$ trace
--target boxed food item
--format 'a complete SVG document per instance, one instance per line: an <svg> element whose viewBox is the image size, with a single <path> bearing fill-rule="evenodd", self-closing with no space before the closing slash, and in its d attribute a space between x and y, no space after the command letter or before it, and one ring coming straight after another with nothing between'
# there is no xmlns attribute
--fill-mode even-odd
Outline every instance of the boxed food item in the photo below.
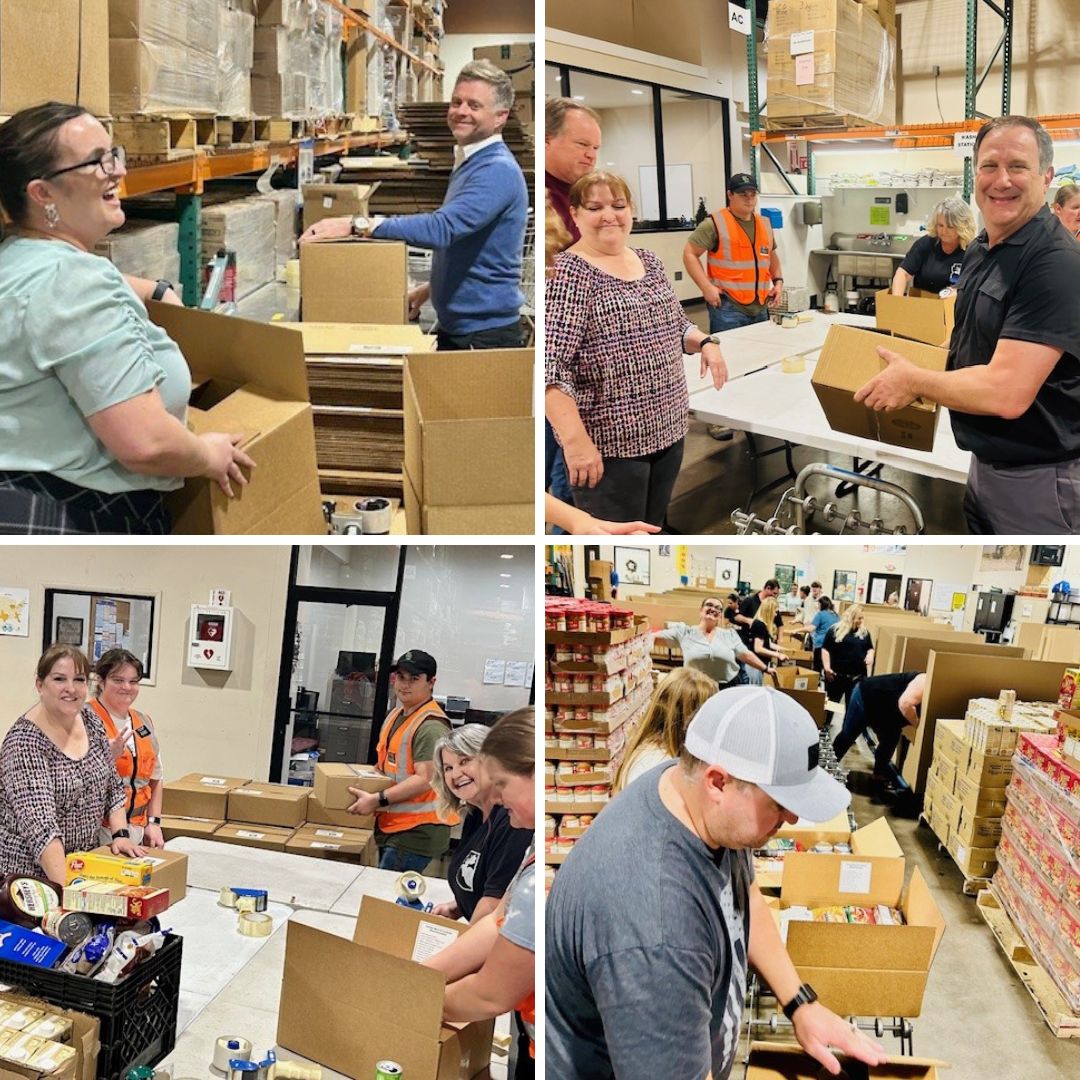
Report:
<svg viewBox="0 0 1080 1080"><path fill-rule="evenodd" d="M115 855L107 848L102 850L87 852L74 852L67 855L66 860L68 882L77 877L98 879L130 885L150 885L152 868L148 860L141 858L130 858Z"/></svg>
<svg viewBox="0 0 1080 1080"><path fill-rule="evenodd" d="M312 795L321 807L330 810L345 811L357 798L348 791L350 787L369 793L377 793L392 785L394 781L372 765L336 763L319 763L315 767ZM354 821L361 820L354 817Z"/></svg>
<svg viewBox="0 0 1080 1080"><path fill-rule="evenodd" d="M0 959L47 968L52 968L68 947L61 942L4 920L0 920Z"/></svg>
<svg viewBox="0 0 1080 1080"><path fill-rule="evenodd" d="M1080 692L1080 668L1071 667L1066 669L1062 676L1058 701L1059 708L1067 710L1073 708L1075 702L1080 705L1076 698Z"/></svg>
<svg viewBox="0 0 1080 1080"><path fill-rule="evenodd" d="M248 783L247 779L217 776L197 772L188 774L176 780L165 782L163 786L163 814L175 817L212 819L224 822L226 815L228 791L241 787Z"/></svg>
<svg viewBox="0 0 1080 1080"><path fill-rule="evenodd" d="M944 298L922 290L914 289L906 296L893 296L890 290L879 290L876 295L876 327L898 335L947 349L949 344L954 321L955 294ZM900 352L904 351L905 343L897 342L896 349Z"/></svg>
<svg viewBox="0 0 1080 1080"><path fill-rule="evenodd" d="M408 1080L438 1080L445 1077L467 1079L485 1075L490 1063L493 1020L448 1026L441 1023L446 979L418 962L451 943L466 929L465 925L368 896L360 907L352 942L294 919L288 923L277 1037L279 1045L347 1075L359 1077L374 1075L376 1063L388 1057L401 1065ZM311 987L324 984L327 971L364 971L364 981L345 980L334 995L312 995ZM366 986L379 985L381 993L372 996Z"/></svg>
<svg viewBox="0 0 1080 1080"><path fill-rule="evenodd" d="M152 852L137 861L147 863L150 867L149 880L143 883L157 889L167 889L170 895L170 906L176 905L185 897L187 889L187 879L188 857L185 853L162 848L163 849L144 849ZM110 849L106 846L96 849L90 854L99 855L110 854ZM212 822L215 828L220 826L220 822ZM175 835L194 835L179 833Z"/></svg>
<svg viewBox="0 0 1080 1080"><path fill-rule="evenodd" d="M64 888L63 906L67 910L117 918L138 920L147 919L166 910L170 904L170 895L167 889L157 889L150 886L127 886L112 882L77 879Z"/></svg>
<svg viewBox="0 0 1080 1080"><path fill-rule="evenodd" d="M231 823L251 823L296 828L305 820L309 790L301 786L258 783L253 782L231 791L228 796L227 821Z"/></svg>
<svg viewBox="0 0 1080 1080"><path fill-rule="evenodd" d="M41 1018L37 1025L43 1030L61 1031L65 1034L45 1035L52 1043L58 1042L75 1052L73 1063L66 1054L55 1055L67 1059L53 1072L49 1072L51 1080L95 1080L101 1047L100 1033L101 1021L96 1016L51 1004L18 991L3 991L0 995L0 1010L23 1010L36 1012ZM13 1073L34 1080L49 1068L47 1059L39 1068L0 1063L0 1074Z"/></svg>

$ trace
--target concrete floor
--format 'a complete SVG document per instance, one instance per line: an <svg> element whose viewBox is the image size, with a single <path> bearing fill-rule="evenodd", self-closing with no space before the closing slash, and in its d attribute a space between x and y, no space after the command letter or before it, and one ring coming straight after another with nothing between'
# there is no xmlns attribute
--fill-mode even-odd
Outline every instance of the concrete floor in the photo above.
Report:
<svg viewBox="0 0 1080 1080"><path fill-rule="evenodd" d="M953 1067L942 1075L942 1080L1038 1080L1080 1076L1080 1039L1056 1039L1045 1023L1036 1006L1009 965L992 934L975 909L975 899L962 894L963 875L926 825L889 814L889 823L910 865L919 867L946 919L946 929L930 972L921 1016L914 1020L913 1050L916 1056L950 1061ZM862 826L882 815L883 808L856 794L852 803L857 822ZM861 742L846 755L843 765L853 772L871 769L872 759ZM899 1053L899 1041L889 1034L881 1040L888 1053Z"/></svg>

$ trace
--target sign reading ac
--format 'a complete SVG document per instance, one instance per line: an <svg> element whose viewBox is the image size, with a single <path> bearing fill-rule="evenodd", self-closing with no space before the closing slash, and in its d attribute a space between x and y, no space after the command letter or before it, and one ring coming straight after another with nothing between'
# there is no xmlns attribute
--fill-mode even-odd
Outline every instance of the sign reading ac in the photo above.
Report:
<svg viewBox="0 0 1080 1080"><path fill-rule="evenodd" d="M753 13L739 4L729 1L729 28L747 36L751 34L753 23Z"/></svg>

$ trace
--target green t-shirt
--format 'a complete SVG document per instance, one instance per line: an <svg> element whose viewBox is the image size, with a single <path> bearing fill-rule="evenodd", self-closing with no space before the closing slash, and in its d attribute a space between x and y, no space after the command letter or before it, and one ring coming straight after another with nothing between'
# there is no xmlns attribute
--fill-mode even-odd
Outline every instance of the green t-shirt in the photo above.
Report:
<svg viewBox="0 0 1080 1080"><path fill-rule="evenodd" d="M703 248L711 253L718 247L719 239L716 226L712 216L708 216L700 223L690 237L689 242L696 247ZM731 306L750 317L756 317L766 308L766 304L757 302L743 304L724 293L723 303ZM756 217L752 216L748 221L735 218L749 238L752 246L756 243Z"/></svg>
<svg viewBox="0 0 1080 1080"><path fill-rule="evenodd" d="M451 826L438 824L424 824L399 832L388 834L376 827L376 843L380 846L391 846L400 850L435 858L445 853L449 847ZM433 762L435 745L449 730L448 723L434 715L423 721L412 737L413 762ZM395 722L388 735L388 742L407 719L403 714Z"/></svg>

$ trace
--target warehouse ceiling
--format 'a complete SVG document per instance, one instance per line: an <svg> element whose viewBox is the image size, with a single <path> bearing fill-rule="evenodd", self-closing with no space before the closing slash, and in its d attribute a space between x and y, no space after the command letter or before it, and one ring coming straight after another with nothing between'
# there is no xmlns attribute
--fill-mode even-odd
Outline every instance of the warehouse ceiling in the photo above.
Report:
<svg viewBox="0 0 1080 1080"><path fill-rule="evenodd" d="M444 17L444 25L447 34L479 34L502 33L527 34L535 33L534 0L501 0L497 4L487 0L451 0L446 9Z"/></svg>

